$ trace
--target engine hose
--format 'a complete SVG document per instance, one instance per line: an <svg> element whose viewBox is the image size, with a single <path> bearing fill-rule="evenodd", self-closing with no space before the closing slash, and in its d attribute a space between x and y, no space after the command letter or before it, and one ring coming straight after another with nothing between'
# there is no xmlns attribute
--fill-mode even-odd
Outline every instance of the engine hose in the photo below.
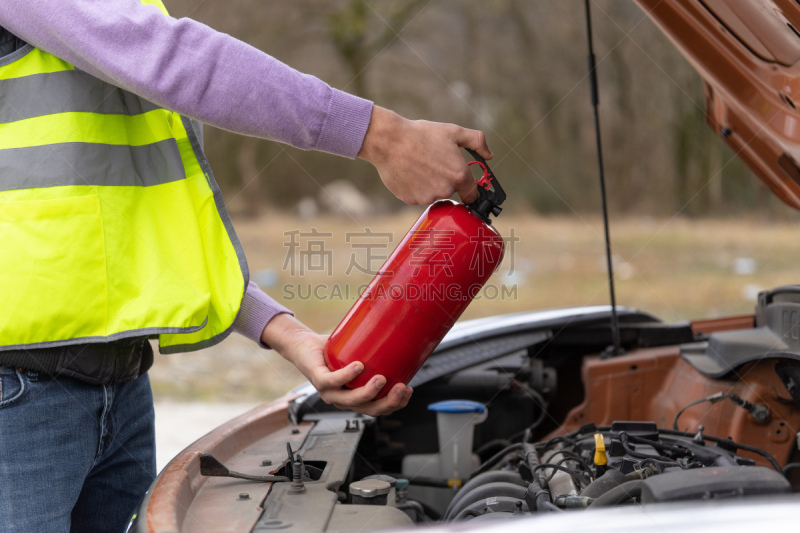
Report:
<svg viewBox="0 0 800 533"><path fill-rule="evenodd" d="M544 483L541 478L541 474L538 470L540 464L539 454L536 445L528 442L531 436L531 429L525 431L522 443L523 459L526 464L530 467L532 480L528 487L528 493L525 499L532 511L550 511L548 512L561 511L556 506L552 504L550 492L544 488Z"/></svg>
<svg viewBox="0 0 800 533"><path fill-rule="evenodd" d="M631 481L629 477L618 470L613 468L608 470L601 476L597 478L584 489L580 494L582 496L592 498L598 498L610 490L624 483Z"/></svg>
<svg viewBox="0 0 800 533"><path fill-rule="evenodd" d="M481 458L481 462L489 459L495 454L506 447L511 444L509 440L505 439L494 439L484 444L473 452Z"/></svg>
<svg viewBox="0 0 800 533"><path fill-rule="evenodd" d="M518 387L533 403L539 410L539 416L528 426L528 430L533 430L539 427L544 420L547 413L547 403L539 392L524 383L518 382L515 381Z"/></svg>
<svg viewBox="0 0 800 533"><path fill-rule="evenodd" d="M497 482L483 485L474 489L464 496L452 509L445 513L444 520L451 516L458 516L459 513L474 503L483 500L496 496L502 496L514 498L523 501L527 493L527 487L523 487L512 483Z"/></svg>
<svg viewBox="0 0 800 533"><path fill-rule="evenodd" d="M559 508L574 509L585 509L596 500L593 498L582 496L577 496L561 495L556 497L554 505Z"/></svg>
<svg viewBox="0 0 800 533"><path fill-rule="evenodd" d="M498 452L485 462L477 469L470 474L469 478L472 478L492 468L504 458L508 454L522 447L522 443L515 443L506 447Z"/></svg>
<svg viewBox="0 0 800 533"><path fill-rule="evenodd" d="M617 505L635 497L640 497L644 481L640 480L626 482L609 490L604 494L595 500L588 508L604 507Z"/></svg>
<svg viewBox="0 0 800 533"><path fill-rule="evenodd" d="M800 463L788 463L790 464L786 464L783 468L783 472L784 476L788 478L789 474L792 470L800 468Z"/></svg>
<svg viewBox="0 0 800 533"><path fill-rule="evenodd" d="M429 517L426 513L420 502L413 500L408 500L403 503L398 503L396 506L398 510L404 511L408 509L413 511L417 518L416 522L422 522L428 524L433 524L434 520Z"/></svg>
<svg viewBox="0 0 800 533"><path fill-rule="evenodd" d="M444 514L445 518L449 517L454 506L458 504L466 495L476 488L482 485L499 482L510 483L524 487L528 485L522 478L518 472L514 471L490 471L481 474L469 480L455 495Z"/></svg>
<svg viewBox="0 0 800 533"><path fill-rule="evenodd" d="M565 512L561 509L557 506L549 501L546 501L541 504L540 511L557 512Z"/></svg>
<svg viewBox="0 0 800 533"><path fill-rule="evenodd" d="M671 466L679 466L682 468L687 468L677 461L669 457L660 455L654 458L652 456L645 454L636 452L629 446L629 435L624 432L620 432L619 435L621 444L626 453L632 457L639 459L652 459L660 464Z"/></svg>
<svg viewBox="0 0 800 533"><path fill-rule="evenodd" d="M520 499L504 496L492 497L477 501L464 509L455 516L454 520L458 521L473 517L495 512L512 513L519 511L525 512L529 511L528 506L524 501Z"/></svg>
<svg viewBox="0 0 800 533"><path fill-rule="evenodd" d="M528 487L525 499L532 511L537 512L546 511L550 512L561 511L559 508L552 504L549 491L541 486L538 481L533 480Z"/></svg>
<svg viewBox="0 0 800 533"><path fill-rule="evenodd" d="M535 469L540 463L539 457L539 453L535 445L524 440L521 444L523 455L523 461L529 465L531 469ZM526 432L526 437L528 436L528 432Z"/></svg>
<svg viewBox="0 0 800 533"><path fill-rule="evenodd" d="M426 503L419 500L418 502L423 509L426 515L433 520L437 521L441 520L441 514L435 509ZM418 500L410 500L412 501L416 501Z"/></svg>
<svg viewBox="0 0 800 533"><path fill-rule="evenodd" d="M766 459L773 467L777 471L782 473L783 471L779 464L773 456L764 450L751 446L735 442L729 439L724 439L717 437L702 435L702 439L722 445L721 447L733 447L736 449L743 450L760 455ZM695 434L677 430L659 429L659 432L668 435L682 436L691 439L695 437Z"/></svg>
<svg viewBox="0 0 800 533"><path fill-rule="evenodd" d="M430 523L438 522L441 518L439 512L424 502L409 499L404 503L397 504L398 509L403 510L404 508L413 509L417 515L423 522Z"/></svg>

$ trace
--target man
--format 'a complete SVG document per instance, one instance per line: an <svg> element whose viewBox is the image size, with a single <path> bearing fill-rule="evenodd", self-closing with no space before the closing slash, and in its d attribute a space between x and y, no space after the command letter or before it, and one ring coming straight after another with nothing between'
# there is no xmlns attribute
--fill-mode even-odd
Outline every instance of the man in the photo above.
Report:
<svg viewBox="0 0 800 533"><path fill-rule="evenodd" d="M477 190L458 149L468 147L491 158L482 133L450 125L408 120L364 100L333 89L316 78L299 73L258 50L196 22L169 18L160 0L4 0L0 4L0 148L0 284L5 308L0 313L0 527L5 531L121 531L155 474L152 399L146 373L153 360L148 338L159 336L160 352L190 351L221 342L233 329L277 351L299 368L327 403L373 415L388 413L407 405L412 389L397 384L383 400L372 400L387 381L381 376L355 391L341 387L364 369L360 362L330 373L322 357L324 339L300 323L289 311L249 283L246 262L198 140L196 120L240 133L372 162L386 186L406 204L426 204L457 192L466 203L475 200Z"/></svg>

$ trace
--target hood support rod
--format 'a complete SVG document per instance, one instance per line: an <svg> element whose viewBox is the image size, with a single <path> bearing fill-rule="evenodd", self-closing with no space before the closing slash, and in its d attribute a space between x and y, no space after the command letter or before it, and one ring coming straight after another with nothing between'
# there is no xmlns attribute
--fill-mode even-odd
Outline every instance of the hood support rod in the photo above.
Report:
<svg viewBox="0 0 800 533"><path fill-rule="evenodd" d="M601 134L599 114L599 96L595 57L593 47L592 27L589 0L584 0L585 6L588 49L588 58L589 78L591 90L591 97L594 115L594 120L597 156L601 194L605 238L606 258L611 304L611 325L613 344L611 355L615 356L621 354L621 343L618 317L617 313L611 248L607 201L601 139Z"/></svg>

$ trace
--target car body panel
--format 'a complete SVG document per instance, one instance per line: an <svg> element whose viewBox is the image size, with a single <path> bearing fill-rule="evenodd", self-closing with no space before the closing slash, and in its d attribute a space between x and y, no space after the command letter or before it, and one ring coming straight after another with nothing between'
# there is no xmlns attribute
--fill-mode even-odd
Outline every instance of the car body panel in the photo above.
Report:
<svg viewBox="0 0 800 533"><path fill-rule="evenodd" d="M786 204L800 210L800 133L800 49L800 6L792 0L758 0L736 1L714 0L635 0L638 4L670 39L700 74L705 86L707 121L739 158Z"/></svg>

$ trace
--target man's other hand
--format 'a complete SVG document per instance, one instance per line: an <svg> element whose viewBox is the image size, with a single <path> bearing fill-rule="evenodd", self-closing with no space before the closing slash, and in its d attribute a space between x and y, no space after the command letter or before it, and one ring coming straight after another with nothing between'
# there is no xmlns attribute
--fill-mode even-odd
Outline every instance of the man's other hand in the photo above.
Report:
<svg viewBox="0 0 800 533"><path fill-rule="evenodd" d="M387 382L384 376L375 376L368 384L353 390L342 388L364 370L363 363L355 362L335 372L330 371L324 361L323 351L327 337L315 333L291 315L283 313L276 316L268 323L262 334L262 341L273 348L286 359L296 366L318 391L322 400L341 409L351 410L372 416L385 415L407 406L412 393L412 388L397 383L387 396L379 400L373 400Z"/></svg>

